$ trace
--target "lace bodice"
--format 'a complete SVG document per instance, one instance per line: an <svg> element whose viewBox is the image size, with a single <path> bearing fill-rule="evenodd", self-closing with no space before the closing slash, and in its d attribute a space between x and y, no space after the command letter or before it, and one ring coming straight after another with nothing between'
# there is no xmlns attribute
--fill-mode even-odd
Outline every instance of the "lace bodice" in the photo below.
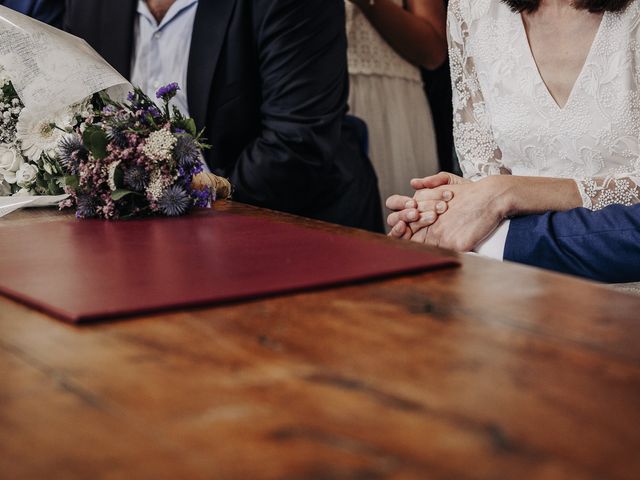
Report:
<svg viewBox="0 0 640 480"><path fill-rule="evenodd" d="M348 42L348 65L350 74L380 75L390 77L401 78L421 82L419 69L404 59L394 51L369 22L360 9L350 2L346 1L346 26ZM393 0L397 5L402 5L402 0Z"/></svg>
<svg viewBox="0 0 640 480"><path fill-rule="evenodd" d="M598 209L614 203L629 205L640 202L640 26L640 2L635 0L621 13L605 13L582 71L565 106L561 109L551 95L539 73L529 46L521 16L514 13L500 0L451 0L449 5L448 32L454 103L454 134L457 153L465 176L474 179L493 174L506 174L571 178L576 180L586 208Z"/></svg>

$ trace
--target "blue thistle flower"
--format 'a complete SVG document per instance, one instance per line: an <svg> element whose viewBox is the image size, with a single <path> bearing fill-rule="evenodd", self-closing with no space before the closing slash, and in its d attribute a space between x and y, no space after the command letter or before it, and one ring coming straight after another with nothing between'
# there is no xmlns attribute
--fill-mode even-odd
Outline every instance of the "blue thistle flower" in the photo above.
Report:
<svg viewBox="0 0 640 480"><path fill-rule="evenodd" d="M125 171L124 176L124 184L133 190L139 192L144 191L148 183L149 177L148 173L143 167L139 166L133 166Z"/></svg>
<svg viewBox="0 0 640 480"><path fill-rule="evenodd" d="M173 153L174 158L178 164L180 166L186 169L190 168L199 161L200 149L193 137L186 135L179 135Z"/></svg>
<svg viewBox="0 0 640 480"><path fill-rule="evenodd" d="M158 201L159 210L165 215L170 216L179 216L185 213L189 207L191 201L189 196L185 190L182 187L174 185L165 190Z"/></svg>
<svg viewBox="0 0 640 480"><path fill-rule="evenodd" d="M79 218L91 218L96 216L97 212L97 208L99 205L98 200L96 197L89 195L82 195L78 197L76 202L77 206L76 217Z"/></svg>
<svg viewBox="0 0 640 480"><path fill-rule="evenodd" d="M156 97L163 100L168 102L170 100L174 97L180 89L179 85L174 82L160 88L156 93Z"/></svg>
<svg viewBox="0 0 640 480"><path fill-rule="evenodd" d="M107 139L113 144L120 148L127 148L128 144L128 139L125 132L124 128L117 126L109 127L106 128Z"/></svg>
<svg viewBox="0 0 640 480"><path fill-rule="evenodd" d="M58 146L58 157L63 168L69 173L73 175L77 174L80 164L88 159L89 153L88 149L84 145L80 136L76 134L64 136Z"/></svg>

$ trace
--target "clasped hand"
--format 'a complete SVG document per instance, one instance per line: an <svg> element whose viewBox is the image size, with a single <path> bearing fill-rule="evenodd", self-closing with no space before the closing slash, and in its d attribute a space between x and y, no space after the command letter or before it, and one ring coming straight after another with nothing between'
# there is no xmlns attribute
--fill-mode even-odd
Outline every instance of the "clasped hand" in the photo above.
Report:
<svg viewBox="0 0 640 480"><path fill-rule="evenodd" d="M462 252L471 251L497 227L505 216L501 200L501 185L490 176L475 183L455 175L443 172L433 176L412 180L411 185L416 191L413 198L395 194L387 199L386 206L392 211L387 220L392 229L389 236L405 239Z"/></svg>

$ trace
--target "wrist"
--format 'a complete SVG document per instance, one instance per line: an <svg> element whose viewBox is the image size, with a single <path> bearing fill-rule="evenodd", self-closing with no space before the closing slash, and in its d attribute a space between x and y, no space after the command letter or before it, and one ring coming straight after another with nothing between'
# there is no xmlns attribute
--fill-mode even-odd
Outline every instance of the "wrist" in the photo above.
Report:
<svg viewBox="0 0 640 480"><path fill-rule="evenodd" d="M509 175L495 175L484 178L481 182L486 182L493 193L492 198L488 206L501 221L515 215L518 209L517 202L518 198L516 186L513 181L513 177Z"/></svg>

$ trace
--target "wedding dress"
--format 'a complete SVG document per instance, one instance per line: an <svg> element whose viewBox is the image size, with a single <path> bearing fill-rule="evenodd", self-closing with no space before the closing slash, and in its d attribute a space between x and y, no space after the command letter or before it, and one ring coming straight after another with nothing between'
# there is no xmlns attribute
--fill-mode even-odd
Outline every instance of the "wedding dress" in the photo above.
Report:
<svg viewBox="0 0 640 480"><path fill-rule="evenodd" d="M350 114L360 117L367 123L369 130L369 154L378 177L382 201L394 193L413 194L409 184L411 178L430 175L438 172L438 165L435 136L431 113L424 91L419 69L405 60L392 49L369 22L359 8L347 0L346 8L348 47L348 62L350 78L350 94L349 98ZM397 5L402 5L402 0L393 0Z"/></svg>
<svg viewBox="0 0 640 480"><path fill-rule="evenodd" d="M465 176L472 179L494 174L558 177L576 179L585 207L596 210L615 203L629 205L640 202L640 2L634 1L621 13L605 13L582 70L564 107L558 105L544 83L531 52L521 16L512 12L501 0L451 0L449 8L450 55L454 102L454 134L457 152Z"/></svg>
<svg viewBox="0 0 640 480"><path fill-rule="evenodd" d="M604 14L581 72L564 107L558 105L544 83L533 57L521 16L513 12L501 0L451 0L449 6L449 50L453 88L455 147L465 176L474 180L487 175L504 174L571 178L577 182L584 207L595 210L614 204L632 205L640 201L640 19L640 1L633 0L623 12Z"/></svg>

